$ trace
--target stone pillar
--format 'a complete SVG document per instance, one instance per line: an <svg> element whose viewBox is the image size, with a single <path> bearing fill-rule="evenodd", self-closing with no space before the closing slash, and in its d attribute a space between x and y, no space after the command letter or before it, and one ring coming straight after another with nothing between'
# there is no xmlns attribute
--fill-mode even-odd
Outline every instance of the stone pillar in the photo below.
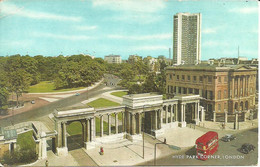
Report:
<svg viewBox="0 0 260 167"><path fill-rule="evenodd" d="M184 118L183 116L184 110L183 112L184 108L184 104L181 104L181 122L184 122Z"/></svg>
<svg viewBox="0 0 260 167"><path fill-rule="evenodd" d="M157 115L157 110L154 110L154 130L157 130L158 126L157 121L158 123L157 118L158 120Z"/></svg>
<svg viewBox="0 0 260 167"><path fill-rule="evenodd" d="M204 107L201 106L201 122L204 122Z"/></svg>
<svg viewBox="0 0 260 167"><path fill-rule="evenodd" d="M86 135L86 141L89 142L90 140L90 120L88 120L90 119L86 120L86 133L85 131Z"/></svg>
<svg viewBox="0 0 260 167"><path fill-rule="evenodd" d="M175 121L178 121L178 104L175 104Z"/></svg>
<svg viewBox="0 0 260 167"><path fill-rule="evenodd" d="M122 132L125 132L125 114L126 113L122 112Z"/></svg>
<svg viewBox="0 0 260 167"><path fill-rule="evenodd" d="M195 113L197 113L195 119L196 119L196 123L197 125L200 121L199 116L199 103L195 103Z"/></svg>
<svg viewBox="0 0 260 167"><path fill-rule="evenodd" d="M94 115L93 120L93 141L95 141L96 135L96 117Z"/></svg>
<svg viewBox="0 0 260 167"><path fill-rule="evenodd" d="M163 122L163 106L160 110L160 114L161 126Z"/></svg>
<svg viewBox="0 0 260 167"><path fill-rule="evenodd" d="M62 132L63 130L62 134L63 142L62 140L62 145L63 147L67 147L67 143L66 130L66 122L62 122Z"/></svg>
<svg viewBox="0 0 260 167"><path fill-rule="evenodd" d="M236 130L240 129L238 127L238 113L236 111L235 116L235 125L234 129Z"/></svg>
<svg viewBox="0 0 260 167"><path fill-rule="evenodd" d="M135 114L131 114L132 121L131 124L131 130L132 128L131 134L134 135L136 134L136 123Z"/></svg>
<svg viewBox="0 0 260 167"><path fill-rule="evenodd" d="M100 118L100 137L103 137L103 115L101 115Z"/></svg>
<svg viewBox="0 0 260 167"><path fill-rule="evenodd" d="M40 145L41 149L41 159L43 159L47 158L47 145L46 138L46 134L47 133L43 132L41 134L40 144L42 145Z"/></svg>
<svg viewBox="0 0 260 167"><path fill-rule="evenodd" d="M225 111L225 115L224 120L225 118L225 123L229 122L228 121L228 113L229 112Z"/></svg>
<svg viewBox="0 0 260 167"><path fill-rule="evenodd" d="M63 136L62 131L62 127L61 122L56 122L57 137L57 147L61 148L62 146L62 134Z"/></svg>
<svg viewBox="0 0 260 167"><path fill-rule="evenodd" d="M95 119L91 118L90 121L90 141L93 141L94 137L94 121L93 120Z"/></svg>
<svg viewBox="0 0 260 167"><path fill-rule="evenodd" d="M115 133L118 134L118 113L115 113Z"/></svg>
<svg viewBox="0 0 260 167"><path fill-rule="evenodd" d="M167 125L168 121L168 105L166 106L165 115L165 119L166 121L165 122Z"/></svg>
<svg viewBox="0 0 260 167"><path fill-rule="evenodd" d="M108 135L112 134L111 133L111 117L109 113L108 115Z"/></svg>
<svg viewBox="0 0 260 167"><path fill-rule="evenodd" d="M142 117L141 113L138 113L138 133L141 134L142 122Z"/></svg>
<svg viewBox="0 0 260 167"><path fill-rule="evenodd" d="M185 108L186 110L186 104L184 104L183 107L183 122L186 122L186 113Z"/></svg>
<svg viewBox="0 0 260 167"><path fill-rule="evenodd" d="M162 125L161 119L162 121L161 116L161 110L157 110L159 118L158 119L158 129L161 129L161 123Z"/></svg>
<svg viewBox="0 0 260 167"><path fill-rule="evenodd" d="M216 113L217 112L213 111L213 122L216 122Z"/></svg>
<svg viewBox="0 0 260 167"><path fill-rule="evenodd" d="M173 122L173 112L174 108L172 104L171 107L170 118L170 122Z"/></svg>
<svg viewBox="0 0 260 167"><path fill-rule="evenodd" d="M82 127L82 136L83 142L86 142L86 138L87 134L85 133L87 133L86 128L86 122L85 121L81 121Z"/></svg>
<svg viewBox="0 0 260 167"><path fill-rule="evenodd" d="M130 134L131 132L131 115L128 111L127 113L125 113L126 127L126 132Z"/></svg>
<svg viewBox="0 0 260 167"><path fill-rule="evenodd" d="M180 94L179 93L179 87L176 86L176 95Z"/></svg>

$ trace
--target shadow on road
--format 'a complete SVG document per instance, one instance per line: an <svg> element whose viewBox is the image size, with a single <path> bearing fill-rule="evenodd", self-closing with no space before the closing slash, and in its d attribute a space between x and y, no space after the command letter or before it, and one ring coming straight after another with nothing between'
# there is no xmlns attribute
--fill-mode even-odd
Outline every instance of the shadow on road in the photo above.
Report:
<svg viewBox="0 0 260 167"><path fill-rule="evenodd" d="M69 136L67 138L67 143L68 151L75 150L83 147L84 145L83 146L82 136L80 133L79 135L75 135Z"/></svg>
<svg viewBox="0 0 260 167"><path fill-rule="evenodd" d="M189 149L184 153L187 155L196 155L196 150L195 146Z"/></svg>

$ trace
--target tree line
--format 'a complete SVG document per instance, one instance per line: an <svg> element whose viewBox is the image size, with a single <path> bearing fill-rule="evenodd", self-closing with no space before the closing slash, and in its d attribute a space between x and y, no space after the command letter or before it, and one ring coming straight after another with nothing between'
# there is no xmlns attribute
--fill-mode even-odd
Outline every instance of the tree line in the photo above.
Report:
<svg viewBox="0 0 260 167"><path fill-rule="evenodd" d="M62 56L62 55L55 57L45 57L41 55L36 56L32 57L28 55L24 56L18 54L13 56L0 57L0 114L6 111L8 107L8 99L10 94L14 94L16 97L16 105L18 106L19 101L18 99L22 94L28 90L29 86L34 85L42 81L52 81L56 89L66 88L70 88L82 86L88 86L102 78L104 73L106 70L106 64L103 59L99 58L92 59L91 57L82 55Z"/></svg>

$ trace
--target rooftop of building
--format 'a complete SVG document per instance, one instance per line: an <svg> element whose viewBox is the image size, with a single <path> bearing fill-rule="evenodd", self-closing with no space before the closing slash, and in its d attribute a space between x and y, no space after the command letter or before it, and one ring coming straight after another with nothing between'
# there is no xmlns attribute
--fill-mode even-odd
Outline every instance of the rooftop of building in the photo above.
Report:
<svg viewBox="0 0 260 167"><path fill-rule="evenodd" d="M147 97L160 96L163 96L157 93L143 93L141 94L132 94L123 96L123 97L128 98L142 98L145 97L143 98Z"/></svg>
<svg viewBox="0 0 260 167"><path fill-rule="evenodd" d="M10 129L12 130L4 130L4 139L7 140L17 139L17 131L14 129Z"/></svg>
<svg viewBox="0 0 260 167"><path fill-rule="evenodd" d="M247 65L243 64L214 64L216 63L208 64L202 63L200 64L195 65L193 64L187 64L172 66L165 68L168 69L189 69L206 70L230 70L234 69L232 70L242 69L243 66L245 70L246 69L255 69Z"/></svg>
<svg viewBox="0 0 260 167"><path fill-rule="evenodd" d="M81 106L73 106L58 108L55 109L58 111L64 111L75 110L82 109L91 108L86 105L81 104L83 105Z"/></svg>

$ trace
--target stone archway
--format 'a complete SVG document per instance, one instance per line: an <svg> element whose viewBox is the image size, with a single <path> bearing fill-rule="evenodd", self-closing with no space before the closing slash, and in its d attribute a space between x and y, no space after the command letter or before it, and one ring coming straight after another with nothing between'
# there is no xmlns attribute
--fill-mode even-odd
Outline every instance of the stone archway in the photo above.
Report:
<svg viewBox="0 0 260 167"><path fill-rule="evenodd" d="M84 135L83 137L84 132L83 132L84 130L82 121L78 120L74 120L76 121L71 121L67 122L66 126L67 136L66 134L67 139L67 143L68 151L69 151L81 148L82 147L84 147Z"/></svg>

